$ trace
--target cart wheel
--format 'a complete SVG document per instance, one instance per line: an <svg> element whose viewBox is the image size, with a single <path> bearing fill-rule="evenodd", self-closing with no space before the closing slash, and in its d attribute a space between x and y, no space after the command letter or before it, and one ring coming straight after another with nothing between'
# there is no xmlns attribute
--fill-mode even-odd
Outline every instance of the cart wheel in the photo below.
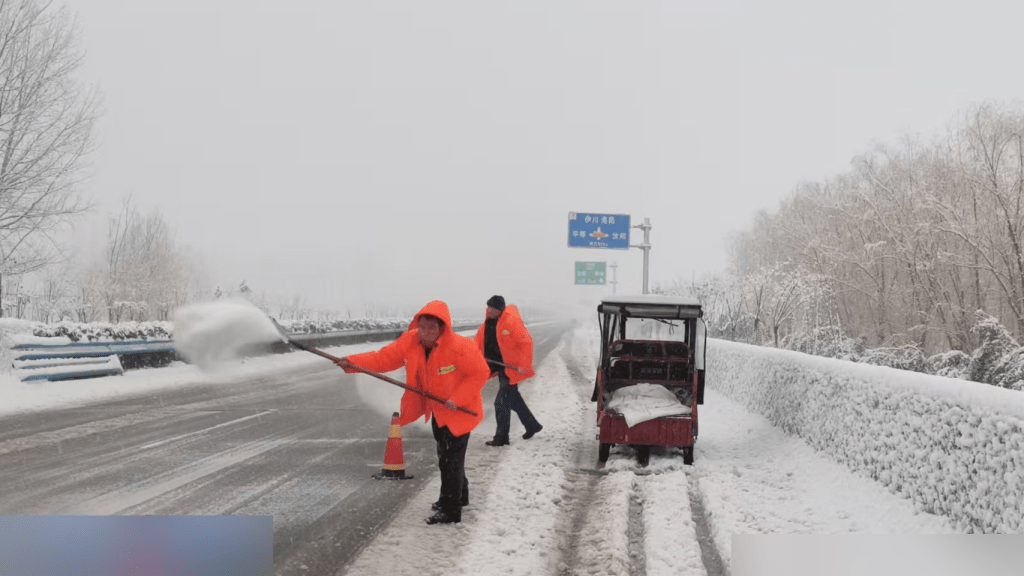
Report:
<svg viewBox="0 0 1024 576"><path fill-rule="evenodd" d="M688 447L683 447L683 460L685 465L692 465L694 458L694 449L693 445Z"/></svg>
<svg viewBox="0 0 1024 576"><path fill-rule="evenodd" d="M648 466L650 457L650 446L645 445L637 447L637 460L640 467L644 467Z"/></svg>
<svg viewBox="0 0 1024 576"><path fill-rule="evenodd" d="M606 462L609 456L611 444L609 443L600 443L599 450L599 462Z"/></svg>

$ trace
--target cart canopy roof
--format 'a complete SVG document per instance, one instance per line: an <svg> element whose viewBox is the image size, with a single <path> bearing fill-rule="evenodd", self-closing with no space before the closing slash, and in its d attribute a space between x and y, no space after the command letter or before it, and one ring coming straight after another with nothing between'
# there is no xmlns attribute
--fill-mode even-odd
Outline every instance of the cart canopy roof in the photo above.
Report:
<svg viewBox="0 0 1024 576"><path fill-rule="evenodd" d="M623 314L628 317L639 318L657 318L674 319L697 318L702 316L701 305L697 299L692 297L655 295L648 294L644 295L633 295L615 296L603 298L598 308L600 314Z"/></svg>

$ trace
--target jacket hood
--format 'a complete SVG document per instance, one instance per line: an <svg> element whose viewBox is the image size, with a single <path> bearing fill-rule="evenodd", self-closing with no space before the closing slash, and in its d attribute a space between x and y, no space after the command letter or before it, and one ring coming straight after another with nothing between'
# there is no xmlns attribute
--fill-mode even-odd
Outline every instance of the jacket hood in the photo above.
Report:
<svg viewBox="0 0 1024 576"><path fill-rule="evenodd" d="M502 313L502 316L513 316L521 320L521 315L516 305L512 304L508 304Z"/></svg>
<svg viewBox="0 0 1024 576"><path fill-rule="evenodd" d="M441 319L444 326L442 330L442 334L448 332L451 325L451 321L449 309L446 303L440 300L436 300L428 303L416 314L410 323L409 329L413 329L417 328L420 317L424 315L430 315Z"/></svg>

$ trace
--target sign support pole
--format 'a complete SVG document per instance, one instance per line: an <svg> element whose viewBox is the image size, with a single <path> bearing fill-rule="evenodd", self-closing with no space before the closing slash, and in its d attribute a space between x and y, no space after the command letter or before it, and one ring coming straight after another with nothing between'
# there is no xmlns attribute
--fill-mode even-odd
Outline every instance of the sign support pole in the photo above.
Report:
<svg viewBox="0 0 1024 576"><path fill-rule="evenodd" d="M649 218L645 217L642 224L630 225L631 217L627 214L602 214L569 212L568 248L620 249L639 248L643 251L643 294L649 294L649 254L651 246L649 233L652 227ZM643 243L638 245L628 243L631 236L629 228L638 228L644 231ZM613 294L615 289L615 282L613 282Z"/></svg>
<svg viewBox="0 0 1024 576"><path fill-rule="evenodd" d="M649 262L649 252L651 248L649 233L652 227L648 217L645 217L643 224L634 225L632 228L639 228L643 230L644 234L644 239L642 244L638 245L631 245L631 247L640 248L643 252L643 294L648 294Z"/></svg>

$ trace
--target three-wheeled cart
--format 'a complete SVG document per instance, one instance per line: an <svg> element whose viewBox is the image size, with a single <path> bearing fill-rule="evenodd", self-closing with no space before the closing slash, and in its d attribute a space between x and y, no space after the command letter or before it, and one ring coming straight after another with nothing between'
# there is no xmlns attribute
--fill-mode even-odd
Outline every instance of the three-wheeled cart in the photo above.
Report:
<svg viewBox="0 0 1024 576"><path fill-rule="evenodd" d="M600 360L592 400L596 402L600 462L607 461L613 444L635 445L640 466L648 465L651 446L681 446L685 465L693 463L694 445L698 432L698 405L703 404L705 339L706 332L700 303L694 298L654 295L605 297L598 307L601 336ZM627 415L635 422L631 427L627 423ZM650 419L638 422L639 414ZM644 397L649 392L655 392L654 398ZM672 398L678 399L678 406L674 406ZM660 413L671 414L651 417Z"/></svg>

